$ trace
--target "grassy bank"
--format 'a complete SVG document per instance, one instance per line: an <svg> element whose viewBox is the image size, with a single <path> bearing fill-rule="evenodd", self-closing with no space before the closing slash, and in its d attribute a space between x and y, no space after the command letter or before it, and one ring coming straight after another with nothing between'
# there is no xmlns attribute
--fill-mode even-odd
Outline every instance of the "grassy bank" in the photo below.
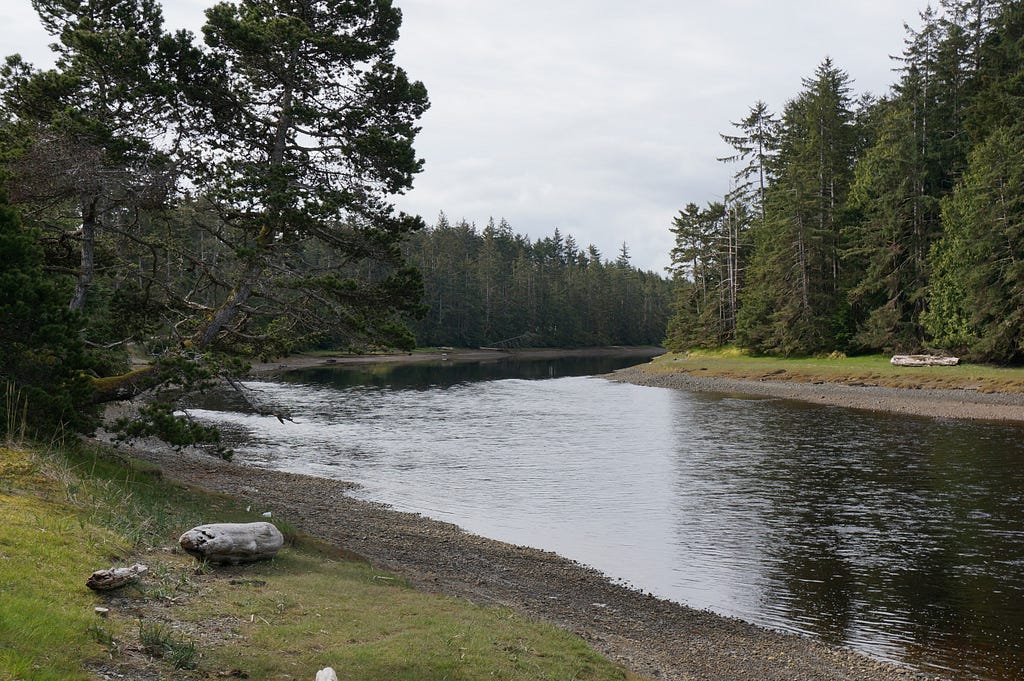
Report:
<svg viewBox="0 0 1024 681"><path fill-rule="evenodd" d="M754 357L733 349L670 353L657 358L645 368L652 373L686 373L704 376L745 380L788 381L810 383L830 383L918 389L965 389L983 392L1024 392L1024 369L967 364L951 367L932 367L912 368L892 366L889 356L878 356L802 358Z"/></svg>
<svg viewBox="0 0 1024 681"><path fill-rule="evenodd" d="M343 679L637 679L591 651L582 640L504 609L476 607L468 602L421 593L339 549L304 538L274 517L290 542L276 559L248 566L218 567L200 565L176 548L176 538L187 528L206 522L262 519L257 508L248 510L232 499L201 494L163 482L156 469L123 461L101 447L49 452L22 446L0 446L0 679L93 679L109 673L131 678L203 678L312 679L317 669L332 665ZM106 596L93 593L83 585L92 570L137 562L150 568L140 583ZM93 611L99 605L110 609L104 618Z"/></svg>

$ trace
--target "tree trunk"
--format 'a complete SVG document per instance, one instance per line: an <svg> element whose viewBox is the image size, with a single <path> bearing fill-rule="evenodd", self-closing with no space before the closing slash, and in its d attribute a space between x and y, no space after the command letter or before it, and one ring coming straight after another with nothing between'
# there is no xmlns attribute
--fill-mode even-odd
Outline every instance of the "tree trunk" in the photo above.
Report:
<svg viewBox="0 0 1024 681"><path fill-rule="evenodd" d="M81 232L81 242L80 265L73 295L68 308L75 311L84 309L88 292L94 276L95 268L95 243L97 228L97 221L96 217L97 201L95 197L88 198L83 196L81 200L82 223Z"/></svg>

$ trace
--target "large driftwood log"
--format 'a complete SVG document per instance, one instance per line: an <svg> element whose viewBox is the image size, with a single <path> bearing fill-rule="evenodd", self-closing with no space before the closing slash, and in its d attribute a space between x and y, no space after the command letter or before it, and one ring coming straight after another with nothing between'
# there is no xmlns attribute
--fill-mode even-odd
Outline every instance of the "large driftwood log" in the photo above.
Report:
<svg viewBox="0 0 1024 681"><path fill-rule="evenodd" d="M179 543L184 550L191 555L215 563L235 564L245 562L250 562L273 557L283 545L284 541L283 535L273 524L265 522L254 522L250 523L224 523L201 525L186 532L179 538Z"/></svg>
<svg viewBox="0 0 1024 681"><path fill-rule="evenodd" d="M147 566L140 564L136 564L129 567L115 568L95 571L87 580L86 587L98 591L105 591L115 589L137 581L148 570Z"/></svg>
<svg viewBox="0 0 1024 681"><path fill-rule="evenodd" d="M938 366L956 366L959 362L959 358L947 356L917 355L894 355L889 362L896 366L915 367Z"/></svg>

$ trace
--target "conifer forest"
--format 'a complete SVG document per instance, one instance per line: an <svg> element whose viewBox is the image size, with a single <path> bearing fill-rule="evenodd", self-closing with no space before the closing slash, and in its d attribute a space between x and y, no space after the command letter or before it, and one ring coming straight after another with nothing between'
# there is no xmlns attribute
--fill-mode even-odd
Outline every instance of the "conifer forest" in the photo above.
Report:
<svg viewBox="0 0 1024 681"><path fill-rule="evenodd" d="M849 74L827 57L803 82L803 88L776 113L759 100L721 136L734 152L721 159L736 169L722 202L685 205L673 222L676 300L665 344L673 349L734 343L759 354L793 355L908 351L938 349L985 361L1011 364L1024 358L1024 268L1018 251L1024 246L1024 3L983 0L942 0L939 8L924 11L918 28L908 28L903 53L893 58L897 79L889 92L879 96L854 93Z"/></svg>

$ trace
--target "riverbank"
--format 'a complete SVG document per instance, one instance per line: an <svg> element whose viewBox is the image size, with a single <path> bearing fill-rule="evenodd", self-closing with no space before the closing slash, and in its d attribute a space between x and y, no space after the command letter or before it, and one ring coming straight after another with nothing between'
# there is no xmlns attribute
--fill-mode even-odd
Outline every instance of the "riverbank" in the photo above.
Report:
<svg viewBox="0 0 1024 681"><path fill-rule="evenodd" d="M252 363L252 372L263 375L317 367L342 366L357 366L377 364L406 364L436 362L492 362L512 360L537 360L579 357L605 357L609 356L647 358L663 353L663 348L645 346L630 347L602 347L567 349L547 348L533 348L509 350L471 349L460 348L419 350L405 353L381 353L358 355L337 353L297 354L276 361Z"/></svg>
<svg viewBox="0 0 1024 681"><path fill-rule="evenodd" d="M455 526L351 498L349 483L240 466L199 455L152 449L132 453L159 466L165 477L189 485L239 498L286 520L304 533L366 558L373 565L396 574L424 590L468 599L478 604L503 606L552 623L581 636L599 651L636 672L657 679L762 680L879 680L935 678L801 637L780 633L655 598L613 583L598 572L548 552L503 543L467 534Z"/></svg>
<svg viewBox="0 0 1024 681"><path fill-rule="evenodd" d="M0 604L0 679L43 681L93 681L111 679L195 681L214 678L312 679L316 670L331 664L343 678L364 681L437 681L488 678L530 681L572 678L590 681L644 681L599 655L577 636L502 608L481 608L461 599L430 594L366 563L361 557L299 533L276 513L271 520L285 535L285 546L273 560L234 566L201 564L178 548L177 539L184 529L211 521L236 522L265 521L262 495L250 502L170 483L150 463L121 456L102 445L75 443L57 448L0 440L0 583L5 589ZM138 581L124 588L94 593L84 585L90 571L113 565L145 564Z"/></svg>
<svg viewBox="0 0 1024 681"><path fill-rule="evenodd" d="M936 418L985 420L1024 423L1024 394L1014 378L1001 377L997 380L989 377L990 372L1011 371L984 368L974 373L935 370L944 368L924 368L881 376L876 367L860 372L801 372L784 369L785 361L765 365L750 363L746 365L704 357L692 359L665 356L648 363L616 371L606 378L639 385L714 393L795 400L825 405Z"/></svg>

